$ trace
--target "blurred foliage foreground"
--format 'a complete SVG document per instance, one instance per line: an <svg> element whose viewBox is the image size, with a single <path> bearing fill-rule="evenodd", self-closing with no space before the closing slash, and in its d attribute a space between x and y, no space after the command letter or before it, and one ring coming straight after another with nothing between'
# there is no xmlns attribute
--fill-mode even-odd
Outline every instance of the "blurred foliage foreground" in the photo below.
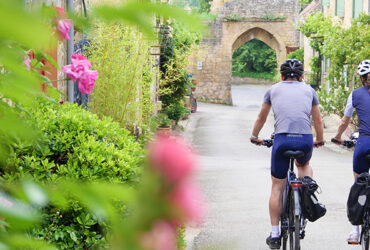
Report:
<svg viewBox="0 0 370 250"><path fill-rule="evenodd" d="M176 249L176 230L186 223L200 220L202 212L198 191L189 180L195 168L194 156L188 146L176 137L160 136L152 142L149 152L149 161L145 161L145 150L124 129L110 119L96 116L71 103L57 104L62 93L53 87L51 81L40 71L47 71L41 60L46 60L60 68L47 53L51 49L49 44L56 44L57 35L51 24L54 22L56 9L46 7L25 9L22 0L0 1L0 164L1 168L0 215L0 249L82 249L98 248L121 249ZM135 25L150 38L154 39L152 18L154 14L167 18L172 16L192 28L201 28L195 18L180 10L164 5L141 2L128 2L117 7L101 6L92 11L91 19L97 18L107 21L122 21L127 25ZM69 13L69 17L77 24L82 23L89 28L88 21ZM41 91L41 84L48 86L47 94ZM30 50L34 56L29 58Z"/></svg>

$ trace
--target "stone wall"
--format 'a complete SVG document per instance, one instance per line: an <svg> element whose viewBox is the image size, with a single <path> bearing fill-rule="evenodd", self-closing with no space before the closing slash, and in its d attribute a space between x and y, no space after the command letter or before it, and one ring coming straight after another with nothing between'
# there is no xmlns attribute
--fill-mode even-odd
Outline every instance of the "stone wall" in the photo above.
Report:
<svg viewBox="0 0 370 250"><path fill-rule="evenodd" d="M231 93L231 78L232 56L233 52L243 44L255 38L264 42L276 51L278 64L282 63L285 59L287 54L287 50L293 50L299 47L299 34L294 26L297 22L300 8L300 0L274 0L270 1L260 0L233 0L225 3L221 0L215 0L212 4L219 4L220 1L224 4L222 8L218 10L219 15L217 20L208 22L211 31L211 35L204 38L200 47L203 51L202 56L193 59L190 69L192 74L199 82L199 86L195 92L196 96L218 103L225 103L232 104ZM238 14L240 21L228 21L224 18L231 14ZM266 20L262 18L264 15L275 16L285 16L285 19Z"/></svg>
<svg viewBox="0 0 370 250"><path fill-rule="evenodd" d="M223 8L221 9L220 13L224 15L232 14L236 13L242 17L261 17L265 15L272 14L276 16L283 15L289 15L293 13L298 13L300 10L300 2L293 0L268 0L270 1L262 0L250 0L246 1L238 0L232 0L232 1L225 3Z"/></svg>
<svg viewBox="0 0 370 250"><path fill-rule="evenodd" d="M249 84L266 85L271 85L275 83L277 83L273 80L263 79L259 79L248 77L240 77L232 76L231 80L231 84L234 85L242 85Z"/></svg>

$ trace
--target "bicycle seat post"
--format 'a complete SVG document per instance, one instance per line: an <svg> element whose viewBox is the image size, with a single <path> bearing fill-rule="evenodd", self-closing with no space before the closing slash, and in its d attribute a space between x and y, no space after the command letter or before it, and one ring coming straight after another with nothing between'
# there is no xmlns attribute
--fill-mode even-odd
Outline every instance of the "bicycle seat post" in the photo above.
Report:
<svg viewBox="0 0 370 250"><path fill-rule="evenodd" d="M304 152L303 151L295 150L288 150L284 152L284 156L290 159L290 169L293 173L294 167L294 160L300 157L304 156Z"/></svg>

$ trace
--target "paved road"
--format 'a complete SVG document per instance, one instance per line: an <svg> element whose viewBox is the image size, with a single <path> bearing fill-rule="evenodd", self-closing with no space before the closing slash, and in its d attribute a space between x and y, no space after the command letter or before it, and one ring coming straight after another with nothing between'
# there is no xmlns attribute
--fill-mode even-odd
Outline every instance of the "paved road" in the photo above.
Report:
<svg viewBox="0 0 370 250"><path fill-rule="evenodd" d="M205 196L208 213L204 223L199 227L188 230L189 245L188 249L245 249L249 250L268 249L265 243L265 239L270 229L268 213L268 201L271 184L269 166L270 148L253 146L249 141L252 127L263 98L264 93L269 86L248 85L233 87L233 96L234 106L230 106L200 103L198 112L192 115L184 135L192 144L199 155L200 168L197 180L202 188ZM314 171L314 177L322 188L322 192L319 196L319 200L325 204L328 210L327 215L314 223L309 223L306 229L307 235L302 244L302 249L325 250L360 249L360 246L348 246L345 241L351 227L346 218L346 200L349 188L352 183L351 152L339 154L326 148L314 150L312 164ZM273 118L271 114L260 135L268 138L273 130Z"/></svg>

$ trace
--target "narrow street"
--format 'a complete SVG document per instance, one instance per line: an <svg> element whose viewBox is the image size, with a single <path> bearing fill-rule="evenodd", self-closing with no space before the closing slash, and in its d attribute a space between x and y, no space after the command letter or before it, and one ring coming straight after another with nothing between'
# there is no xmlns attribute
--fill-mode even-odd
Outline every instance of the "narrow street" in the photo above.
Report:
<svg viewBox="0 0 370 250"><path fill-rule="evenodd" d="M234 106L221 105L202 103L198 104L198 112L192 115L186 127L185 136L194 147L199 156L200 167L198 181L203 191L206 201L207 215L203 224L198 228L190 228L188 235L190 239L188 249L245 249L249 250L268 249L265 239L270 231L270 225L268 211L268 202L271 184L269 167L271 148L253 146L249 141L253 125L262 102L263 96L269 85L245 85L232 87ZM314 178L320 186L323 192L317 198L327 206L327 215L314 223L308 223L306 230L306 237L302 242L302 250L329 250L360 249L362 246L347 246L346 239L351 228L346 215L346 202L349 189L353 181L352 170L352 152L336 153L327 148L314 149L313 157L311 162L314 172ZM267 123L259 135L267 139L273 131L273 117L272 111Z"/></svg>

